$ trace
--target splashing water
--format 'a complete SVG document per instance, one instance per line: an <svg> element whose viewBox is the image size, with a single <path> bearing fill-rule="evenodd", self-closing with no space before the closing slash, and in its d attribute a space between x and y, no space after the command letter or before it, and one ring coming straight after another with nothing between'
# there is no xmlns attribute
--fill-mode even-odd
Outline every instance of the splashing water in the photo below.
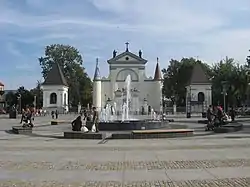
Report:
<svg viewBox="0 0 250 187"><path fill-rule="evenodd" d="M129 102L131 98L130 88L131 84L131 75L128 75L125 80L126 97L126 103L125 105L126 109L125 107L126 111L125 120L129 120Z"/></svg>

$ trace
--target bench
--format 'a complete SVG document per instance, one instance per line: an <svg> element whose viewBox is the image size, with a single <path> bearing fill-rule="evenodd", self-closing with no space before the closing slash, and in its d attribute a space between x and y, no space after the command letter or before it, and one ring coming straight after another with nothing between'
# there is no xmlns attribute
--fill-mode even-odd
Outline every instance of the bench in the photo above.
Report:
<svg viewBox="0 0 250 187"><path fill-rule="evenodd" d="M12 128L12 132L15 134L32 134L32 128L30 127L14 126Z"/></svg>
<svg viewBox="0 0 250 187"><path fill-rule="evenodd" d="M67 131L69 132L64 132L64 138L67 139L101 139L103 138L103 134L101 133L94 133L90 132L86 133L79 131Z"/></svg>
<svg viewBox="0 0 250 187"><path fill-rule="evenodd" d="M215 128L214 127L214 132L217 133L226 133L235 132L239 131L243 129L243 124L236 122L232 122L230 123L229 123L225 125Z"/></svg>
<svg viewBox="0 0 250 187"><path fill-rule="evenodd" d="M153 130L136 130L132 131L133 138L135 139L139 139L156 138L168 138L183 137L192 136L194 131L195 130L189 129L155 129Z"/></svg>
<svg viewBox="0 0 250 187"><path fill-rule="evenodd" d="M71 122L63 120L52 120L51 123L51 125L56 125L64 123L71 123Z"/></svg>

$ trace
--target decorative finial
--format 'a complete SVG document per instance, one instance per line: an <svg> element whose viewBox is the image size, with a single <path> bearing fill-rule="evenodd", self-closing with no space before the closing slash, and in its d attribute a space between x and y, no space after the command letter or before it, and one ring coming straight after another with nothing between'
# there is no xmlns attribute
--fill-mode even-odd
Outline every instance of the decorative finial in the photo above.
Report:
<svg viewBox="0 0 250 187"><path fill-rule="evenodd" d="M157 64L159 62L159 58L157 56Z"/></svg>
<svg viewBox="0 0 250 187"><path fill-rule="evenodd" d="M115 58L117 53L117 51L115 49L113 52L113 58Z"/></svg>
<svg viewBox="0 0 250 187"><path fill-rule="evenodd" d="M129 50L128 48L129 46L129 42L124 43L126 44L126 52L130 51Z"/></svg>
<svg viewBox="0 0 250 187"><path fill-rule="evenodd" d="M98 66L98 63L99 59L97 57L96 59L96 66Z"/></svg>

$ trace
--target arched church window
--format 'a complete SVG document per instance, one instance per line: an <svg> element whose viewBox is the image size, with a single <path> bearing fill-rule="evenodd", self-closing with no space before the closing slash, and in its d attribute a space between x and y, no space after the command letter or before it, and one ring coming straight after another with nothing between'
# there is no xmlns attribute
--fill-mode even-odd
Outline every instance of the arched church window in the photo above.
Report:
<svg viewBox="0 0 250 187"><path fill-rule="evenodd" d="M198 102L204 102L205 98L205 96L203 92L199 92L198 95Z"/></svg>
<svg viewBox="0 0 250 187"><path fill-rule="evenodd" d="M51 93L50 96L50 104L56 104L57 102L57 94L55 93Z"/></svg>
<svg viewBox="0 0 250 187"><path fill-rule="evenodd" d="M123 69L119 72L118 73L116 79L118 81L125 81L125 80L129 74L131 76L131 80L133 81L137 81L139 80L139 76L138 75L134 70L130 69Z"/></svg>

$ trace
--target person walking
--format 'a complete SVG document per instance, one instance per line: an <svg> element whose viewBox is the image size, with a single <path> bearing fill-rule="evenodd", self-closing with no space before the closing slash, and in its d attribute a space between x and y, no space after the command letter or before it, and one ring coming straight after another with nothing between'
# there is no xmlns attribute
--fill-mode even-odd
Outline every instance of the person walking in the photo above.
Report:
<svg viewBox="0 0 250 187"><path fill-rule="evenodd" d="M58 116L59 114L57 109L55 112L55 116L57 120L58 118Z"/></svg>
<svg viewBox="0 0 250 187"><path fill-rule="evenodd" d="M212 115L213 117L212 105L209 105L208 109L207 110L207 115L206 113L208 122L207 125L207 130L211 130L210 129L212 125Z"/></svg>
<svg viewBox="0 0 250 187"><path fill-rule="evenodd" d="M231 109L229 113L229 114L231 117L232 121L236 121L235 120L236 113L234 107L231 107Z"/></svg>
<svg viewBox="0 0 250 187"><path fill-rule="evenodd" d="M20 123L21 125L24 120L26 115L26 112L23 108L22 110L22 114Z"/></svg>

